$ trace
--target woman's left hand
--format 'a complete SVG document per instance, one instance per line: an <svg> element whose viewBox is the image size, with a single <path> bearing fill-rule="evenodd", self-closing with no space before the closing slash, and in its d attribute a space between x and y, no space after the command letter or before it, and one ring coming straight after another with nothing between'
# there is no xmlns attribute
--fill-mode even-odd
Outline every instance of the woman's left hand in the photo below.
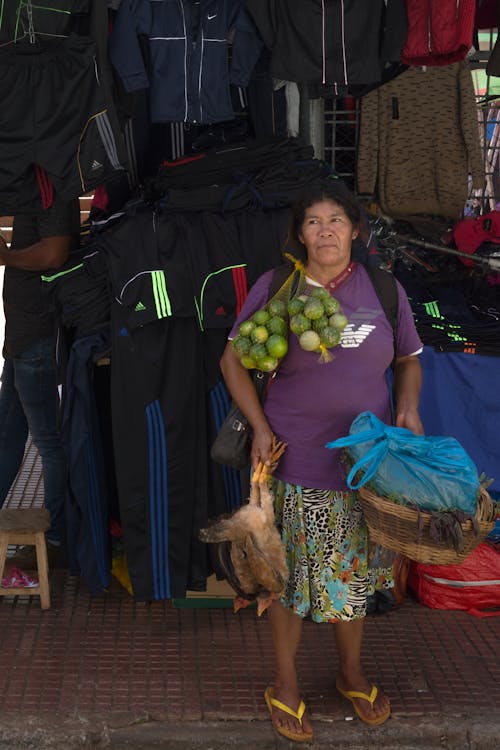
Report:
<svg viewBox="0 0 500 750"><path fill-rule="evenodd" d="M394 390L396 406L396 426L407 428L417 435L424 435L424 429L418 411L419 395L421 387L421 369L420 364L416 355L411 355L406 357L397 358L395 363L394 374Z"/></svg>
<svg viewBox="0 0 500 750"><path fill-rule="evenodd" d="M398 412L396 416L396 426L405 428L410 430L417 435L424 435L424 429L417 409L412 410Z"/></svg>

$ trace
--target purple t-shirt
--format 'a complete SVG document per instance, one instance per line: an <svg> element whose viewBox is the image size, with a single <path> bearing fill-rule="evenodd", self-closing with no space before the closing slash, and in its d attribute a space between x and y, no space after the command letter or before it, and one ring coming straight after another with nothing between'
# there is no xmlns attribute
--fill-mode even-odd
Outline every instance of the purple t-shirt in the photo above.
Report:
<svg viewBox="0 0 500 750"><path fill-rule="evenodd" d="M302 350L295 335L289 331L289 349L270 385L264 408L270 426L279 439L289 443L274 475L281 480L308 488L346 490L345 468L339 460L341 451L324 448L326 443L348 434L351 423L359 413L368 409L386 423L391 421L390 403L386 372L393 358L393 331L365 269L356 263L351 275L333 292L348 320L340 344L332 349L333 359L326 363L319 363L319 354ZM414 324L412 312L404 289L397 281L398 293L397 357L418 353L423 347ZM237 335L239 325L266 304L273 272L269 270L259 278L252 288L230 334L230 339Z"/></svg>

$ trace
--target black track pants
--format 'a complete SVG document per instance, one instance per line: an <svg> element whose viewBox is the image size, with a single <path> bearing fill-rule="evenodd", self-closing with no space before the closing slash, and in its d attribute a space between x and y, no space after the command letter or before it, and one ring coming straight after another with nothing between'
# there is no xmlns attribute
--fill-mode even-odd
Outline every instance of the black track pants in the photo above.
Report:
<svg viewBox="0 0 500 750"><path fill-rule="evenodd" d="M121 323L122 309L116 305L112 313L112 417L117 479L125 549L134 595L137 600L153 600L185 596L186 588L204 590L207 572L207 549L197 538L198 529L205 523L207 511L207 447L203 376L202 339L195 318L172 318L159 320L129 332Z"/></svg>

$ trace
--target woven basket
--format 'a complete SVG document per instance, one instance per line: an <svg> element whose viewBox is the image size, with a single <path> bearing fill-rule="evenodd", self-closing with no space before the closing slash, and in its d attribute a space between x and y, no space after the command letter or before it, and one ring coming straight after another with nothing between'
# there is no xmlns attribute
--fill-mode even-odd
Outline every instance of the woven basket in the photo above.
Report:
<svg viewBox="0 0 500 750"><path fill-rule="evenodd" d="M495 513L493 501L487 492L481 487L475 515L479 526L479 536L475 531L471 520L461 524L464 538L464 547L462 552L458 553L445 542L432 539L429 533L431 515L422 511L423 528L419 539L418 522L418 511L410 507L399 505L375 494L365 487L361 487L358 492L369 531L371 541L378 543L393 551L403 554L414 561L426 564L456 564L462 562L484 538L488 535L495 525Z"/></svg>

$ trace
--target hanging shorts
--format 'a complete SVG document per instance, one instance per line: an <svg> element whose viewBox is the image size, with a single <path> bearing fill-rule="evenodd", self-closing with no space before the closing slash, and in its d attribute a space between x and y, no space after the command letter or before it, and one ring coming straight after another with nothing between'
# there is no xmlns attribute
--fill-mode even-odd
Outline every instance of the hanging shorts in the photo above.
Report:
<svg viewBox="0 0 500 750"><path fill-rule="evenodd" d="M123 174L124 164L123 138L113 108L108 107L104 91L100 84L94 43L88 38L72 35L45 47L39 44L10 45L0 50L0 215L15 215L19 213L32 213L48 207L51 187L66 200L78 197L118 174Z"/></svg>

